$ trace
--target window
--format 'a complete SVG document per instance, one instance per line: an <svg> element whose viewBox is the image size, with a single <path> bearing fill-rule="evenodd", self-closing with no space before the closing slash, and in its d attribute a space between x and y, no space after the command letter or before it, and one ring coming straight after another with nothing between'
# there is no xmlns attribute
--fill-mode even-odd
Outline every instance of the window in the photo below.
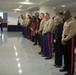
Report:
<svg viewBox="0 0 76 75"><path fill-rule="evenodd" d="M3 19L3 12L0 12L0 15Z"/></svg>

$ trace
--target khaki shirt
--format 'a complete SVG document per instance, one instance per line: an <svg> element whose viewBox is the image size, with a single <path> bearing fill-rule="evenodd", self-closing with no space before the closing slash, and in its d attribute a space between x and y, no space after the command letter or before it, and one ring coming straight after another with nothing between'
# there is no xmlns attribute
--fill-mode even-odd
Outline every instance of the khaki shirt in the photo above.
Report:
<svg viewBox="0 0 76 75"><path fill-rule="evenodd" d="M25 26L23 27L27 26L27 22L26 19L24 20L22 20L22 26Z"/></svg>
<svg viewBox="0 0 76 75"><path fill-rule="evenodd" d="M74 19L70 18L64 23L64 24L62 36L62 40L68 41L69 40L76 34L76 21Z"/></svg>
<svg viewBox="0 0 76 75"><path fill-rule="evenodd" d="M52 32L53 24L53 20L51 19L48 20L47 19L44 25L43 32L42 33L44 34L50 32Z"/></svg>
<svg viewBox="0 0 76 75"><path fill-rule="evenodd" d="M26 19L26 24L28 27L30 20L30 19Z"/></svg>
<svg viewBox="0 0 76 75"><path fill-rule="evenodd" d="M46 20L44 19L42 19L40 23L39 32L43 30L44 26Z"/></svg>

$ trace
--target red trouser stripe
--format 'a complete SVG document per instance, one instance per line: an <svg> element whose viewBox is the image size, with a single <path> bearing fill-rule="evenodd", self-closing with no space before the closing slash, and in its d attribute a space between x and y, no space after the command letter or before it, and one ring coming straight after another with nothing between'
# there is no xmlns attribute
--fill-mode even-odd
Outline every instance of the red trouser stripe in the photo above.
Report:
<svg viewBox="0 0 76 75"><path fill-rule="evenodd" d="M74 73L73 72L74 64L74 36L72 39L72 43L71 47L72 45L71 52L71 63L70 74Z"/></svg>
<svg viewBox="0 0 76 75"><path fill-rule="evenodd" d="M51 55L51 43L50 39L51 41L50 34L49 32L48 34L48 45L49 51L48 49L49 53L49 57L51 57L52 53Z"/></svg>

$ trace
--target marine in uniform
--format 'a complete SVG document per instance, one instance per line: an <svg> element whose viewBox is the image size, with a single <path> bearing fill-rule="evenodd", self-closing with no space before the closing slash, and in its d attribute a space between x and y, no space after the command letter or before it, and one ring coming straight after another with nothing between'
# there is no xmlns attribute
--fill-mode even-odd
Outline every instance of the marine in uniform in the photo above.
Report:
<svg viewBox="0 0 76 75"><path fill-rule="evenodd" d="M74 57L75 59L74 54L74 48L75 46L74 41L75 43L74 37L76 33L76 22L71 16L71 14L69 10L65 11L64 12L64 18L66 21L63 28L62 39L62 43L65 47L64 54L64 65L63 69L60 70L61 72L66 71L67 73L63 75L74 75L74 64L75 62L74 59L75 61Z"/></svg>
<svg viewBox="0 0 76 75"><path fill-rule="evenodd" d="M42 33L44 26L45 22L44 13L40 13L39 17L41 20L39 27L38 34L39 32L40 39L40 43L41 51L37 53L39 53L41 55L43 55L43 46L44 40L42 34Z"/></svg>
<svg viewBox="0 0 76 75"><path fill-rule="evenodd" d="M42 34L44 37L44 47L43 45L44 51L44 55L46 58L44 59L51 59L52 57L52 49L51 38L51 34L53 26L53 20L51 19L49 14L47 13L45 13L45 19L46 19L43 30Z"/></svg>
<svg viewBox="0 0 76 75"><path fill-rule="evenodd" d="M27 26L26 28L27 24L26 17L24 15L22 20L23 32L23 37L27 37Z"/></svg>

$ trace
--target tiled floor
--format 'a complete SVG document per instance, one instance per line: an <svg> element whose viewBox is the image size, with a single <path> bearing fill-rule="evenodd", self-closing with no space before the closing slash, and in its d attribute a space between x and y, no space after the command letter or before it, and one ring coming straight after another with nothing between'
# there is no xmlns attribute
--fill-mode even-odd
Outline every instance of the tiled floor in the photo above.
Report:
<svg viewBox="0 0 76 75"><path fill-rule="evenodd" d="M3 34L2 32L2 36L0 33L0 75L64 75L64 73L60 73L59 70L59 68L56 68L53 66L54 62L54 54L53 57L51 60L46 60L42 57L39 55L38 54L39 50L40 52L40 48L36 46L33 46L33 43L26 39L22 37L22 36L21 32L4 32Z"/></svg>

